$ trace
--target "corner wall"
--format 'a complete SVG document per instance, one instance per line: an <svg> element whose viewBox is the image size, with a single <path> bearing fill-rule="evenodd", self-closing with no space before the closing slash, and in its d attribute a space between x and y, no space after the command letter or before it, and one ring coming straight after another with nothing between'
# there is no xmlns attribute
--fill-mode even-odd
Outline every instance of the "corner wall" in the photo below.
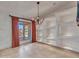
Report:
<svg viewBox="0 0 79 59"><path fill-rule="evenodd" d="M40 25L38 25L37 33L40 35L36 36L39 38L37 38L39 42L41 42L56 46L61 47L67 49L68 49L79 52L79 46L78 48L79 42L78 44L79 40L79 28L76 23L77 9L77 7L72 7L74 8L65 9L57 12L56 10L55 14L54 12L52 16L46 17L44 22Z"/></svg>

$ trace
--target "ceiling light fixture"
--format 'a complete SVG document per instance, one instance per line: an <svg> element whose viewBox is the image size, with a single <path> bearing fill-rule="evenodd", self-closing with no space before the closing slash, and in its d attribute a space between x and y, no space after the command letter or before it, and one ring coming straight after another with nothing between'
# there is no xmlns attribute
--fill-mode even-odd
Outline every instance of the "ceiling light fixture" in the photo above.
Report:
<svg viewBox="0 0 79 59"><path fill-rule="evenodd" d="M40 2L37 2L37 22L39 25L39 17L40 19L39 14L39 6Z"/></svg>

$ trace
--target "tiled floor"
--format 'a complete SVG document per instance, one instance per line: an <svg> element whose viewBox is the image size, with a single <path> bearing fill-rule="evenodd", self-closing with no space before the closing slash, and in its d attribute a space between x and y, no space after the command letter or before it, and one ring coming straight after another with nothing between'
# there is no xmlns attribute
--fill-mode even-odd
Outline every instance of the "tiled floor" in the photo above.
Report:
<svg viewBox="0 0 79 59"><path fill-rule="evenodd" d="M4 57L9 58L38 58L36 57L41 58L50 58L53 57L51 58L55 57L53 58L57 57L56 58L60 57L58 58L63 57L67 57L65 58L70 57L68 58L73 57L79 57L79 54L77 53L76 53L69 51L60 49L53 47L43 44L39 43L33 43L31 44L26 44L16 48L11 48L4 50L0 51L0 58L4 58L2 57L6 58Z"/></svg>

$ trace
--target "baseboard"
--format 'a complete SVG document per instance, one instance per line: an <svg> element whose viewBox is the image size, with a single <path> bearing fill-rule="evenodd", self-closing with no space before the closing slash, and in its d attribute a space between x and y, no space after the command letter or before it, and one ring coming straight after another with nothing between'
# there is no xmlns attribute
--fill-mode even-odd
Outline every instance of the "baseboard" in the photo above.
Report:
<svg viewBox="0 0 79 59"><path fill-rule="evenodd" d="M49 46L56 47L54 48L65 50L75 53L79 54L79 52L72 50L67 49L60 47L52 45L46 43L40 42L37 43L45 44Z"/></svg>

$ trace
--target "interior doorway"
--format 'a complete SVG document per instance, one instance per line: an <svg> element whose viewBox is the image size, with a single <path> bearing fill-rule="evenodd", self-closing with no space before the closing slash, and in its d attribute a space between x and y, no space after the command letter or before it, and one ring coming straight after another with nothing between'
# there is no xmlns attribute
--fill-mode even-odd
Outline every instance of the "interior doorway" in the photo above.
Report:
<svg viewBox="0 0 79 59"><path fill-rule="evenodd" d="M29 43L32 42L31 33L31 22L29 22L25 20L19 19L18 25L19 31L19 37L20 45L23 44Z"/></svg>

